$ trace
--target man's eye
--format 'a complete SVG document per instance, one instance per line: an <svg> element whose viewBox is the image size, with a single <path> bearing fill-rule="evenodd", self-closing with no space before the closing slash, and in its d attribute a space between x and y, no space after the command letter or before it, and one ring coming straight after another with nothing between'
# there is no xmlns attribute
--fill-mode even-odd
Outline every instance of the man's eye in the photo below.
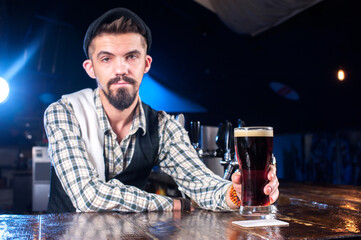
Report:
<svg viewBox="0 0 361 240"><path fill-rule="evenodd" d="M137 55L133 54L132 55L128 55L127 58L131 60L133 60L137 58Z"/></svg>
<svg viewBox="0 0 361 240"><path fill-rule="evenodd" d="M100 60L103 62L108 62L110 59L107 57L105 57Z"/></svg>

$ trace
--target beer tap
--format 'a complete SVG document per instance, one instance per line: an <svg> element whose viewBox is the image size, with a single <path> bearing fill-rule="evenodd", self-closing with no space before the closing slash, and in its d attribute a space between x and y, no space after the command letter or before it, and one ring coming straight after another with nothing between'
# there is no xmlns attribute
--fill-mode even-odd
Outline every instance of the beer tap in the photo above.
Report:
<svg viewBox="0 0 361 240"><path fill-rule="evenodd" d="M228 121L224 122L226 123L221 123L219 127L217 136L216 141L218 148L219 146L220 154L219 154L222 158L220 164L224 166L225 170L223 177L225 179L230 179L230 177L232 173L238 165L238 162L233 159L234 152L234 148L233 129L232 124Z"/></svg>
<svg viewBox="0 0 361 240"><path fill-rule="evenodd" d="M201 128L200 121L193 121L189 124L191 124L190 134L190 138L192 145L195 149L197 153L200 158L203 156L203 150L200 148L199 143L200 134Z"/></svg>
<svg viewBox="0 0 361 240"><path fill-rule="evenodd" d="M224 173L223 179L230 179L230 178L233 168L231 154L231 147L229 143L230 141L229 136L230 138L230 130L231 126L229 127L227 123L227 125L225 135L225 151L223 159L221 164L227 165L226 169Z"/></svg>
<svg viewBox="0 0 361 240"><path fill-rule="evenodd" d="M243 120L239 119L237 120L237 124L238 126L236 127L240 128L245 126L245 122Z"/></svg>
<svg viewBox="0 0 361 240"><path fill-rule="evenodd" d="M235 151L233 157L228 163L228 165L226 170L225 171L224 176L223 178L225 179L230 180L232 173L238 171L239 169L239 165ZM234 130L231 124L231 138L230 138L232 141L232 149L235 149L234 142ZM240 119L238 119L237 122L237 127L239 128L245 125L244 121L243 121Z"/></svg>

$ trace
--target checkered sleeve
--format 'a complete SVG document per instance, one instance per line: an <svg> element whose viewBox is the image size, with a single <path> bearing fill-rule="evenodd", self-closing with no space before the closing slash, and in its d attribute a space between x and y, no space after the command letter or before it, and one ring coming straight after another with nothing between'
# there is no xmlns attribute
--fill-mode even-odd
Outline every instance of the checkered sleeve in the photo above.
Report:
<svg viewBox="0 0 361 240"><path fill-rule="evenodd" d="M195 150L192 146L189 139L188 134L184 128L173 118L163 112L161 119L161 144L159 158L159 165L164 172L172 176L177 184L183 192L197 203L202 208L215 211L226 211L231 210L226 203L226 192L232 182L223 179L214 173L208 168L204 164L199 158Z"/></svg>
<svg viewBox="0 0 361 240"><path fill-rule="evenodd" d="M49 143L49 154L56 173L65 191L70 198L75 208L83 212L106 211L122 211L131 212L154 211L170 211L173 207L173 202L170 198L154 194L151 194L132 186L128 186L115 179L105 182L100 179L94 167L88 159L85 145L81 137L81 132L79 124L74 114L72 107L64 98L46 108L44 116L44 123Z"/></svg>

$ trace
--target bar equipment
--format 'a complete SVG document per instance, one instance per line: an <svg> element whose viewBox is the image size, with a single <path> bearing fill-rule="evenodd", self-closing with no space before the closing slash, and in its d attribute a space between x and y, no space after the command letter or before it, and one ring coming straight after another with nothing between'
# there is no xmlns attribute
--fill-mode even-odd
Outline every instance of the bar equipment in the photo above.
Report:
<svg viewBox="0 0 361 240"><path fill-rule="evenodd" d="M49 191L50 193L50 159L47 153L47 147L35 146L32 149L33 176L32 177L33 186L32 191L32 211L37 212L45 211L47 210Z"/></svg>
<svg viewBox="0 0 361 240"><path fill-rule="evenodd" d="M227 120L223 123L220 123L218 133L216 139L216 143L219 148L217 155L222 157L221 161L220 159L220 164L224 167L225 171L224 172L223 179L225 179L230 180L232 173L236 171L237 170L239 166L238 162L235 158L234 141L233 128L231 123Z"/></svg>
<svg viewBox="0 0 361 240"><path fill-rule="evenodd" d="M195 149L197 153L200 158L203 156L203 151L201 147L200 149L200 145L199 143L201 127L200 121L192 121L190 124L190 138L192 145Z"/></svg>
<svg viewBox="0 0 361 240"><path fill-rule="evenodd" d="M190 124L190 138L192 145L195 149L199 157L203 159L203 162L209 158L222 158L219 161L220 165L223 166L223 174L220 176L224 179L231 180L231 175L239 169L239 165L235 155L234 140L234 130L232 124L227 120L219 124L218 129L216 136L214 140L216 144L217 149L212 151L206 150L202 148L199 139L203 130L199 121L192 121ZM238 119L237 124L238 127L245 126L244 122L240 119ZM203 142L207 139L202 139Z"/></svg>
<svg viewBox="0 0 361 240"><path fill-rule="evenodd" d="M217 156L217 150L218 148L216 144L216 138L218 130L218 126L212 126L202 125L201 128L200 145L203 151L202 160L203 162L212 172L221 177L223 177L224 173L224 167L220 164L221 156Z"/></svg>

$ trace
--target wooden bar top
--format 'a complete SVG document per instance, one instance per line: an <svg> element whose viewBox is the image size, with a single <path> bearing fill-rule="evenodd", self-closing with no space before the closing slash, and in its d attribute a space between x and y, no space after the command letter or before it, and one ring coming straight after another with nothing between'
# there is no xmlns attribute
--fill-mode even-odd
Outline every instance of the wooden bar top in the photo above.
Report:
<svg viewBox="0 0 361 240"><path fill-rule="evenodd" d="M361 187L351 186L322 186L313 184L281 183L280 190L281 194L279 200L273 206L274 218L289 222L289 227L271 227L243 228L233 224L232 221L247 220L236 212L214 212L202 210L196 210L190 213L170 212L126 213L111 212L107 213L76 213L33 215L0 215L0 239L131 239L260 239L333 239L346 238L361 239Z"/></svg>

